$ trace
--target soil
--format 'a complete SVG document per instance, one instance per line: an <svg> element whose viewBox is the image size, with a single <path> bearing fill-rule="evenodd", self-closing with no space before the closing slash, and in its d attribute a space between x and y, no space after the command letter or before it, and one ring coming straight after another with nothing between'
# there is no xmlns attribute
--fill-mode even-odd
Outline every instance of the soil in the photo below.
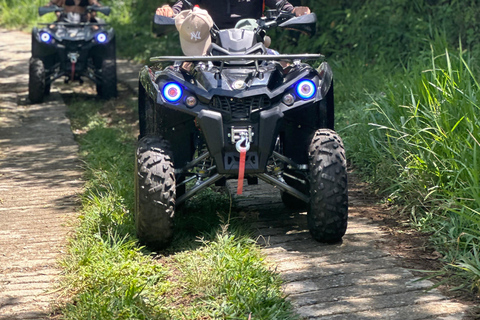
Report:
<svg viewBox="0 0 480 320"><path fill-rule="evenodd" d="M398 259L401 266L412 271L416 275L420 277L429 277L429 279L438 285L438 289L446 296L453 299L457 299L473 306L479 305L480 299L480 293L473 291L468 287L464 287L464 279L457 277L445 270L446 262L442 259L443 255L437 251L429 241L431 235L427 233L421 232L412 228L408 217L397 208L386 205L383 198L375 194L371 187L368 183L362 182L360 176L356 174L355 170L351 170L349 177L352 184L360 188L361 192L357 192L357 196L361 196L368 206L361 210L360 215L374 221L385 233L385 240L382 248ZM480 319L480 307L474 307L470 311L469 319ZM349 191L350 196L353 191Z"/></svg>

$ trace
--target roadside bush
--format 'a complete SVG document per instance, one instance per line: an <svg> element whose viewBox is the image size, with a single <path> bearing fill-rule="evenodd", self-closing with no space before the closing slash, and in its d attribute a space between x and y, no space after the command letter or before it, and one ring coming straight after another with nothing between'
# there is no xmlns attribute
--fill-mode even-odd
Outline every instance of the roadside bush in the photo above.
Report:
<svg viewBox="0 0 480 320"><path fill-rule="evenodd" d="M350 57L354 57L366 64L386 64L406 65L417 58L418 54L428 48L429 42L433 40L439 35L445 35L450 44L457 44L460 37L464 49L479 50L480 5L478 1L434 0L359 0L355 1L341 0L332 1L320 0L303 0L300 4L309 6L318 18L316 35L312 38L305 36L299 36L298 32L290 32L288 39L283 32L278 32L272 35L274 45L282 52L316 52L325 54L329 58L340 60Z"/></svg>

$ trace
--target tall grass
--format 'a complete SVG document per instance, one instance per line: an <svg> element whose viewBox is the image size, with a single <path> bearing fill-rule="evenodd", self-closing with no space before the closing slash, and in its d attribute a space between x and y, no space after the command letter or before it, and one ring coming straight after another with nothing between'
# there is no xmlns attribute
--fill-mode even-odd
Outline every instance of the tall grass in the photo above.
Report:
<svg viewBox="0 0 480 320"><path fill-rule="evenodd" d="M479 164L480 136L480 110L478 98L479 85L473 72L474 62L460 49L456 55L446 50L432 47L430 58L404 74L402 81L392 77L384 92L370 96L370 102L364 109L364 122L350 129L365 138L353 148L353 158L360 167L364 164L387 191L389 200L400 204L412 214L411 218L419 228L433 233L432 242L444 253L446 262L463 269L471 278L471 284L478 287L480 276L479 270L478 247L480 236L480 168Z"/></svg>

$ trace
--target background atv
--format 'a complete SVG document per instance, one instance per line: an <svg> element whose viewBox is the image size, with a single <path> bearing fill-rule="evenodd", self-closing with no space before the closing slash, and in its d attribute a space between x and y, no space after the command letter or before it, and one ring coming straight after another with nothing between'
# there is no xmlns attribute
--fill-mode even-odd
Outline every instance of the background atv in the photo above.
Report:
<svg viewBox="0 0 480 320"><path fill-rule="evenodd" d="M49 24L45 24L40 28L35 27L32 31L32 55L29 66L29 98L32 103L38 103L43 101L45 95L49 94L52 82L59 78L65 76L65 83L77 80L83 83L82 77L86 77L95 82L98 95L103 98L108 99L117 95L116 59L115 35L113 30L104 23L94 22L69 22L67 18L65 21L58 21ZM39 7L39 16L51 12L62 12L63 8L55 6ZM100 12L106 15L110 13L110 7L87 6L87 12Z"/></svg>
<svg viewBox="0 0 480 320"><path fill-rule="evenodd" d="M173 235L173 220L176 206L212 184L223 185L226 179L238 179L238 193L242 192L244 178L252 185L260 179L279 188L284 202L289 207L306 207L310 232L316 240L329 243L340 241L346 232L348 213L347 177L345 152L341 137L333 130L334 116L332 70L326 61L316 69L301 61L323 58L317 54L277 55L267 54L267 50L262 42L268 29L277 26L311 33L315 30L316 14L295 17L289 13L273 11L258 21L258 27L253 31L241 29L216 30L212 32L213 41L206 56L184 57L155 57L152 61L174 61L174 64L162 70L146 67L141 70L139 82L139 112L140 134L136 156L136 230L140 241L154 248L161 248L169 245ZM173 24L172 19L155 16L156 23L162 25Z"/></svg>

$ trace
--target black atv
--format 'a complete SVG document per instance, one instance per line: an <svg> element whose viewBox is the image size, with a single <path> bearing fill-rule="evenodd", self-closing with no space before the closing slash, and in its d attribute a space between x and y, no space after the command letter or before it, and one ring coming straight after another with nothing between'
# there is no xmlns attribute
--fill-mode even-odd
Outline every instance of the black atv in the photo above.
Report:
<svg viewBox="0 0 480 320"><path fill-rule="evenodd" d="M47 24L42 24L41 28L34 27L32 31L32 55L29 65L29 98L32 103L38 103L43 101L45 95L50 93L51 84L60 77L65 77L65 83L78 80L83 84L83 76L95 82L98 95L106 100L117 95L115 34L113 29L103 22L81 22L79 14L69 14L63 13L63 8L55 6L39 7L39 16L55 11L60 14L62 18L55 22ZM109 15L110 7L87 6L87 13L98 12Z"/></svg>
<svg viewBox="0 0 480 320"><path fill-rule="evenodd" d="M287 207L307 210L309 228L313 238L321 242L332 243L340 241L346 232L348 212L347 175L345 151L341 138L334 130L334 105L332 71L325 60L316 69L302 61L324 59L320 54L269 54L263 42L268 29L277 27L297 30L313 34L316 23L315 13L297 17L285 11L267 11L267 16L257 21L258 25L253 31L242 29L212 30L212 44L205 56L169 56L151 58L155 62L169 61L169 66L163 69L145 67L140 71L139 88L139 114L140 134L136 155L136 171L135 175L136 197L135 217L137 234L141 242L153 248L163 248L169 244L173 235L173 221L176 207L200 191L214 184L224 186L226 179L238 179L237 194L242 192L244 177L250 185L262 180L281 189L283 202ZM156 24L167 25L173 23L172 19L156 16Z"/></svg>

